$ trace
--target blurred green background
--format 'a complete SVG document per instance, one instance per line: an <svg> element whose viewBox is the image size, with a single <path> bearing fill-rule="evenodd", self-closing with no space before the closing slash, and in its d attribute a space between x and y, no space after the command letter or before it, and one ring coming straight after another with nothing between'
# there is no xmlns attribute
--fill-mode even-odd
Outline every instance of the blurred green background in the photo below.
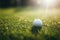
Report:
<svg viewBox="0 0 60 40"><path fill-rule="evenodd" d="M46 9L40 9L40 8L37 8L36 9L34 7L26 7L26 4L25 4L26 3L25 1L27 0L24 1L24 0L21 2L20 8L19 5L17 6L17 4L18 2L16 2L16 0L14 0L12 1L12 4L10 4L11 3L11 0L5 0L5 1L4 0L0 0L1 2L0 3L1 5L0 5L0 40L60 40L60 8L55 8L55 9L47 9L47 10ZM34 20L34 19L38 18L41 19L43 23L43 25L42 25L42 29L39 31L39 33L36 35L35 34L32 34L31 30L33 25L34 25L32 24ZM14 2L14 4L13 3ZM5 3L7 3L5 4ZM12 6L12 5L14 5ZM24 3L25 2L25 3ZM9 4L10 4L10 5Z"/></svg>

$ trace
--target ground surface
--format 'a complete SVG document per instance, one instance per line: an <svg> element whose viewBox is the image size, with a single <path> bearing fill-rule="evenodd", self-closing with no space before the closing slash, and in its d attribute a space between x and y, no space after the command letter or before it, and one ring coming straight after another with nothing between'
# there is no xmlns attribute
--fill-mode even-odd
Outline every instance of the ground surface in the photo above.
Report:
<svg viewBox="0 0 60 40"><path fill-rule="evenodd" d="M0 35L1 39L0 37L1 40L7 39L5 40L60 40L60 9L29 9L29 8L21 10L19 9L14 9L16 8L12 9L14 8L11 8L7 9L1 9L0 12L0 28L1 26L0 30L0 34L1 36ZM35 19L38 18L42 20L43 24L42 28L37 35L32 34L31 30L33 25L32 24L34 20ZM2 38L3 36L4 38L5 39ZM2 36L1 34L2 33Z"/></svg>

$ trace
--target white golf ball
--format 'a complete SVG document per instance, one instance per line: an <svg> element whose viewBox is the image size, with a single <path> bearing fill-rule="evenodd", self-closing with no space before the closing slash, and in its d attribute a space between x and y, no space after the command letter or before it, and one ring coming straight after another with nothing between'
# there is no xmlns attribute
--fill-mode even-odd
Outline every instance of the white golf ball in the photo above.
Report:
<svg viewBox="0 0 60 40"><path fill-rule="evenodd" d="M33 26L40 27L42 27L42 21L39 19L35 19L33 22Z"/></svg>

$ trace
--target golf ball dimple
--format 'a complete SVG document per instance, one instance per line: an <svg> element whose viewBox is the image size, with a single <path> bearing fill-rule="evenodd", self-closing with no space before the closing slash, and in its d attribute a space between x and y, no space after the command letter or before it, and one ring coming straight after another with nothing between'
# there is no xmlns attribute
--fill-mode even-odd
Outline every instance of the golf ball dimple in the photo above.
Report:
<svg viewBox="0 0 60 40"><path fill-rule="evenodd" d="M35 19L33 22L33 26L42 27L42 21L39 19Z"/></svg>

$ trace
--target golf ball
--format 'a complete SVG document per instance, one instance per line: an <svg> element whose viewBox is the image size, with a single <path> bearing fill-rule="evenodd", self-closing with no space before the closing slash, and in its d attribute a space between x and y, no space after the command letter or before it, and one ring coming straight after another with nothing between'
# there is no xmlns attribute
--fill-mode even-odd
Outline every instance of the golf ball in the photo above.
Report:
<svg viewBox="0 0 60 40"><path fill-rule="evenodd" d="M33 22L33 26L40 27L42 27L42 21L39 19L35 19Z"/></svg>

